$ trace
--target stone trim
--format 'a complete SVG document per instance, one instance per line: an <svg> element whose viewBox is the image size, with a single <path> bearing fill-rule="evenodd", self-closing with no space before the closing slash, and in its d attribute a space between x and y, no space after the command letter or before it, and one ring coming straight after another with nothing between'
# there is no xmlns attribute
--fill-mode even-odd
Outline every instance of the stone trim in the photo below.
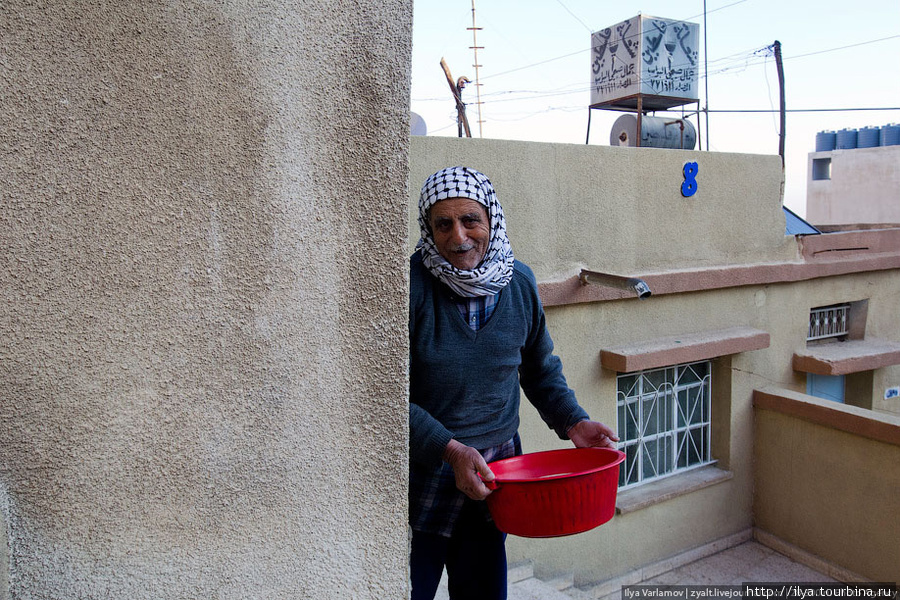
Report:
<svg viewBox="0 0 900 600"><path fill-rule="evenodd" d="M896 253L900 245L900 229L883 228L875 230L844 231L819 235L807 235L798 237L799 248L804 259L811 261L833 260L837 257L859 257L864 255Z"/></svg>
<svg viewBox="0 0 900 600"><path fill-rule="evenodd" d="M900 417L818 398L782 388L766 388L753 391L753 404L756 409L768 410L802 419L816 424L890 444L900 446Z"/></svg>
<svg viewBox="0 0 900 600"><path fill-rule="evenodd" d="M835 564L796 546L764 530L753 527L753 539L765 546L793 560L843 583L861 583L870 582L870 580L850 570Z"/></svg>
<svg viewBox="0 0 900 600"><path fill-rule="evenodd" d="M734 478L732 472L720 469L713 465L706 466L681 473L617 493L616 514L625 515L714 485Z"/></svg>
<svg viewBox="0 0 900 600"><path fill-rule="evenodd" d="M738 327L726 329L662 338L601 350L601 366L617 372L625 373L710 359L770 347L770 337L767 332L747 327Z"/></svg>
<svg viewBox="0 0 900 600"><path fill-rule="evenodd" d="M870 339L851 340L808 346L805 350L794 353L792 360L793 370L820 375L846 375L900 364L900 343L896 342L869 338Z"/></svg>
<svg viewBox="0 0 900 600"><path fill-rule="evenodd" d="M765 285L800 281L883 270L900 269L900 240L893 246L887 242L893 242L900 230L888 230L892 235L878 235L879 244L862 245L868 241L862 237L874 232L857 232L858 238L845 237L841 234L827 234L802 237L805 262L784 262L749 265L725 266L634 275L628 275L644 280L654 296L756 285ZM538 283L539 291L544 306L556 306L580 303L630 299L637 299L636 295L620 289L596 285L585 285L577 275L561 281ZM805 241L810 238L822 238L841 235L842 244L818 245Z"/></svg>

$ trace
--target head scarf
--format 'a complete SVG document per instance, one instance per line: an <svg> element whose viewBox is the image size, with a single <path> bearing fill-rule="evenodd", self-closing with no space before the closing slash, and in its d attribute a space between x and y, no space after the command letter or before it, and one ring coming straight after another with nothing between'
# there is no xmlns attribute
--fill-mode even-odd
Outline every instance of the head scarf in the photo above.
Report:
<svg viewBox="0 0 900 600"><path fill-rule="evenodd" d="M422 252L424 266L437 278L459 295L465 297L473 297L494 295L504 288L513 276L514 257L507 235L504 213L491 183L485 175L473 169L459 166L442 169L430 176L423 185L419 200L419 221L421 237L416 248ZM439 201L452 198L466 198L477 202L486 208L489 220L490 232L488 247L481 262L472 270L456 269L441 255L436 247L428 217L430 208Z"/></svg>

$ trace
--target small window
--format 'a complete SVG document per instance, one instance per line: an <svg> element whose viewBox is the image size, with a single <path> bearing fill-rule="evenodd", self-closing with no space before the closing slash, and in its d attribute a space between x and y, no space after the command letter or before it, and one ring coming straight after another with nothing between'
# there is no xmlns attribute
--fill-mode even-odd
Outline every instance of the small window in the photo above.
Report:
<svg viewBox="0 0 900 600"><path fill-rule="evenodd" d="M813 159L812 164L812 180L831 180L831 158L821 158L819 159Z"/></svg>
<svg viewBox="0 0 900 600"><path fill-rule="evenodd" d="M816 397L841 403L844 403L845 393L845 377L842 375L820 375L811 373L807 375L807 394Z"/></svg>
<svg viewBox="0 0 900 600"><path fill-rule="evenodd" d="M627 488L711 463L711 417L710 360L619 375L617 379L617 427L620 440L618 447L627 455L620 468L620 488Z"/></svg>
<svg viewBox="0 0 900 600"><path fill-rule="evenodd" d="M843 338L849 333L849 319L850 303L842 304L824 307L814 308L810 310L807 341L812 341L830 338Z"/></svg>

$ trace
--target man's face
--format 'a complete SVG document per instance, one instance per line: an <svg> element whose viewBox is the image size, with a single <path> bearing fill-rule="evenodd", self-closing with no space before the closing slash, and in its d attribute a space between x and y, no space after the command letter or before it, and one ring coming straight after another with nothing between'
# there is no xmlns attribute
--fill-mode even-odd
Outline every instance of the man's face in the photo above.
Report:
<svg viewBox="0 0 900 600"><path fill-rule="evenodd" d="M429 220L436 246L441 256L457 269L472 270L481 262L487 249L490 237L490 226L486 208L476 201L464 198L452 198L439 201L430 208Z"/></svg>

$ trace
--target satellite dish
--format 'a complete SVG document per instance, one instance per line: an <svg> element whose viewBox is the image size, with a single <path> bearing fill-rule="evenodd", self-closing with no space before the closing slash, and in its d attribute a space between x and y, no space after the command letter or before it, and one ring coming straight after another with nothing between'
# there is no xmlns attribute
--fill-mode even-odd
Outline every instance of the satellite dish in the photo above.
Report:
<svg viewBox="0 0 900 600"><path fill-rule="evenodd" d="M410 112L410 135L425 136L427 135L427 126L423 118L415 112Z"/></svg>

